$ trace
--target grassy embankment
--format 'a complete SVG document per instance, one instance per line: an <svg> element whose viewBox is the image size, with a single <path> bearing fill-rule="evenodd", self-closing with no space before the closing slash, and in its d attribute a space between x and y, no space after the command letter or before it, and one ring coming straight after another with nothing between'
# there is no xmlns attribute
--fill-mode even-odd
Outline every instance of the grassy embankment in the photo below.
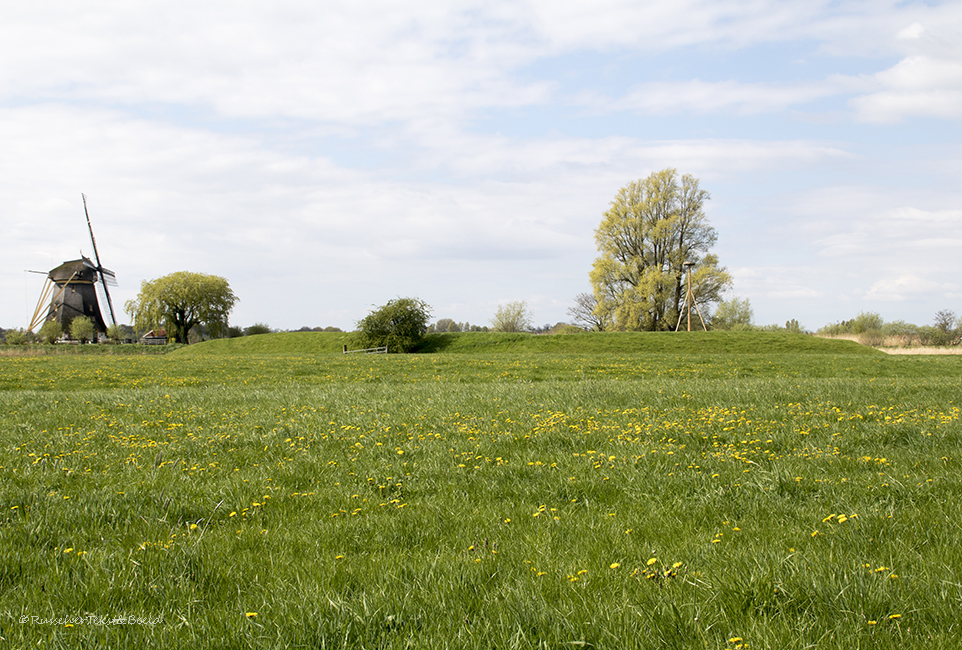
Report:
<svg viewBox="0 0 962 650"><path fill-rule="evenodd" d="M0 637L15 646L262 647L607 647L753 648L954 647L962 598L960 393L962 363L957 357L895 358L852 344L802 337L828 346L793 350L788 335L578 336L574 350L556 341L485 335L446 336L445 353L474 346L470 353L376 356L341 355L337 336L286 334L196 345L162 356L0 358ZM54 620L89 615L142 617L154 624L96 625L94 619Z"/></svg>

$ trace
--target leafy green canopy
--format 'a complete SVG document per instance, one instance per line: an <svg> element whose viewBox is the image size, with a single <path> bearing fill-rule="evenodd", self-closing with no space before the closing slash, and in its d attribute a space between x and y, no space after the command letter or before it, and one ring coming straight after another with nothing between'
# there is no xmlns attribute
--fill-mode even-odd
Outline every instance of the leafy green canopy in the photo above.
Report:
<svg viewBox="0 0 962 650"><path fill-rule="evenodd" d="M750 330L753 326L753 310L748 298L733 297L729 300L724 300L719 303L711 319L711 329L716 330Z"/></svg>
<svg viewBox="0 0 962 650"><path fill-rule="evenodd" d="M54 320L45 321L40 329L38 335L41 341L46 344L54 344L60 339L63 334L63 328L61 322Z"/></svg>
<svg viewBox="0 0 962 650"><path fill-rule="evenodd" d="M85 316L77 316L70 323L70 336L74 339L83 342L92 341L95 335L95 327L91 319Z"/></svg>
<svg viewBox="0 0 962 650"><path fill-rule="evenodd" d="M427 331L430 317L430 307L418 298L397 298L367 315L356 326L361 345L365 347L376 347L387 346L389 353L415 351L421 344Z"/></svg>
<svg viewBox="0 0 962 650"><path fill-rule="evenodd" d="M526 301L522 300L499 305L491 322L494 331L501 332L523 332L531 329L533 321L533 317L528 309Z"/></svg>
<svg viewBox="0 0 962 650"><path fill-rule="evenodd" d="M650 174L648 178L632 182L620 189L594 235L600 254L594 262L590 278L597 301L596 313L601 321L610 321L610 329L655 331L675 329L687 291L686 261L693 263L691 281L696 301L700 304L717 302L731 282L731 277L709 250L717 240L717 233L708 223L702 207L710 195L699 187L699 180L687 174L679 178L676 170L671 168Z"/></svg>
<svg viewBox="0 0 962 650"><path fill-rule="evenodd" d="M188 343L188 335L195 326L205 325L215 337L226 329L230 312L238 300L225 279L218 276L182 271L150 281L143 281L137 298L126 303L125 310L134 320L135 326L140 332L164 326L169 337L180 343Z"/></svg>

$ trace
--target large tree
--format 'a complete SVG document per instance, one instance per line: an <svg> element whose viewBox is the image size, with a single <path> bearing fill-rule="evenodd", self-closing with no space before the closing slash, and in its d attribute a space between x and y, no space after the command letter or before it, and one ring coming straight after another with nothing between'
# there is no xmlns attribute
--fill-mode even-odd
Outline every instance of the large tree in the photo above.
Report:
<svg viewBox="0 0 962 650"><path fill-rule="evenodd" d="M610 320L612 330L675 330L687 292L686 262L693 263L691 279L694 294L699 305L720 301L722 292L731 285L731 279L725 268L719 266L717 257L708 252L717 240L717 234L709 224L702 208L710 195L699 187L699 181L690 175L679 176L675 169L669 168L628 184L617 193L594 236L600 253L589 276L597 300L596 315Z"/></svg>
<svg viewBox="0 0 962 650"><path fill-rule="evenodd" d="M137 329L141 331L162 327L166 328L168 337L180 343L188 343L188 335L195 326L204 325L212 335L217 336L226 330L229 314L238 300L225 279L218 276L182 271L150 281L143 281L137 298L126 303L125 310L132 318Z"/></svg>

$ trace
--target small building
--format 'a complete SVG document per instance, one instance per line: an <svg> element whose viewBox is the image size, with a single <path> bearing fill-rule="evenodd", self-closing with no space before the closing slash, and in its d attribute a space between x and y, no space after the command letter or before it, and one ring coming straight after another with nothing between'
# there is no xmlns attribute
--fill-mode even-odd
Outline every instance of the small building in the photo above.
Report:
<svg viewBox="0 0 962 650"><path fill-rule="evenodd" d="M150 330L141 337L140 342L147 345L166 345L168 341L166 329Z"/></svg>

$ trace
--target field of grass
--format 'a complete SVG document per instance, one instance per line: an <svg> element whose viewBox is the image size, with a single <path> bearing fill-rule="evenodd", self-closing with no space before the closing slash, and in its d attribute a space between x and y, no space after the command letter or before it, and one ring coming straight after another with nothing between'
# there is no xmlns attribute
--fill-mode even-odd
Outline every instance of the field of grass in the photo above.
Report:
<svg viewBox="0 0 962 650"><path fill-rule="evenodd" d="M839 341L818 350L755 334L750 338L693 338L686 342L590 335L571 344L518 340L512 350L494 337L451 337L442 354L356 356L337 354L344 343L275 335L193 346L164 355L0 357L0 644L11 647L520 648L956 648L962 631L962 514L955 501L962 496L962 357L894 358Z"/></svg>
<svg viewBox="0 0 962 650"><path fill-rule="evenodd" d="M524 333L472 332L468 333L443 333L427 334L421 353L489 354L514 353L672 353L676 354L699 353L765 353L876 354L872 349L850 340L837 340L790 333L719 332L690 332L680 336L672 332L640 333L585 333L561 335L537 335ZM359 346L352 333L310 332L290 332L277 334L214 340L192 346L185 354L206 356L221 355L277 354L323 354L341 352L344 346L353 349Z"/></svg>

